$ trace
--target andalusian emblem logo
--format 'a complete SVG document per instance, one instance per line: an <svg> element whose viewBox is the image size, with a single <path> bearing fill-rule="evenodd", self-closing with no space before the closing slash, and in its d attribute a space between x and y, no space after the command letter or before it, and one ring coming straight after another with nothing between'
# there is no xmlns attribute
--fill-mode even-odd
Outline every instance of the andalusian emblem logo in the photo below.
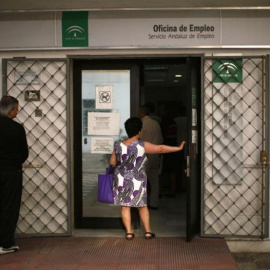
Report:
<svg viewBox="0 0 270 270"><path fill-rule="evenodd" d="M213 82L238 83L242 83L242 59L224 59L222 60L215 60L213 66Z"/></svg>
<svg viewBox="0 0 270 270"><path fill-rule="evenodd" d="M88 12L82 11L76 12L72 12L66 11L68 12L63 12L62 19L62 43L63 47L87 47L88 45Z"/></svg>

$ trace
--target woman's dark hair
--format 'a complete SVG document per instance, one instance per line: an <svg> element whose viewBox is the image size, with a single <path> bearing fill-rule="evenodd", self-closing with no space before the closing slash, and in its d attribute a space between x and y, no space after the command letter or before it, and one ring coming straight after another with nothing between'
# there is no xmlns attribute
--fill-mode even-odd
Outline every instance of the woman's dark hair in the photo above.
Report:
<svg viewBox="0 0 270 270"><path fill-rule="evenodd" d="M10 96L3 96L0 102L0 116L4 117L8 117L9 113L13 110L14 110L15 106L18 104L18 100L14 97Z"/></svg>
<svg viewBox="0 0 270 270"><path fill-rule="evenodd" d="M132 117L127 120L126 119L125 125L125 129L128 136L130 138L138 134L142 129L142 122L139 118L135 117Z"/></svg>

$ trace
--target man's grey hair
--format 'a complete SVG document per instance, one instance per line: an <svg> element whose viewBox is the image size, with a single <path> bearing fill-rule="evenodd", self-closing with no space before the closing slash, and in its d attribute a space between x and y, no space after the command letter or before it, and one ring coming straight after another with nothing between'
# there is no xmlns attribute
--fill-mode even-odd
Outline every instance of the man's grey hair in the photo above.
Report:
<svg viewBox="0 0 270 270"><path fill-rule="evenodd" d="M11 96L3 96L0 102L0 116L3 117L9 117L9 113L13 110L18 103L19 103L17 99Z"/></svg>

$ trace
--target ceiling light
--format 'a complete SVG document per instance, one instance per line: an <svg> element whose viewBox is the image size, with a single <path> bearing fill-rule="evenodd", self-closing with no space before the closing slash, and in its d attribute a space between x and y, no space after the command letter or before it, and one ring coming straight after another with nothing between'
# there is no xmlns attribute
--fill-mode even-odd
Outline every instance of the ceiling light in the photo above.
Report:
<svg viewBox="0 0 270 270"><path fill-rule="evenodd" d="M176 74L175 77L177 78L181 78L183 76L180 74Z"/></svg>

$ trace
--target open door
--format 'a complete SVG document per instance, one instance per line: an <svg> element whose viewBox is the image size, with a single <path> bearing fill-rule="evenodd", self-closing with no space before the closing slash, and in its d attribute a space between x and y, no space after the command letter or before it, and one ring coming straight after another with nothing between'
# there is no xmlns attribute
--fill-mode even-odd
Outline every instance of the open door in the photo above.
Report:
<svg viewBox="0 0 270 270"><path fill-rule="evenodd" d="M199 124L200 118L200 90L200 67L200 58L188 58L187 61L188 75L189 81L188 85L187 112L187 124L188 136L187 143L185 149L186 158L187 164L186 163L187 189L187 200L186 207L187 205L186 220L186 240L191 241L193 237L199 233L200 225L200 152L199 154L200 148L200 122Z"/></svg>

